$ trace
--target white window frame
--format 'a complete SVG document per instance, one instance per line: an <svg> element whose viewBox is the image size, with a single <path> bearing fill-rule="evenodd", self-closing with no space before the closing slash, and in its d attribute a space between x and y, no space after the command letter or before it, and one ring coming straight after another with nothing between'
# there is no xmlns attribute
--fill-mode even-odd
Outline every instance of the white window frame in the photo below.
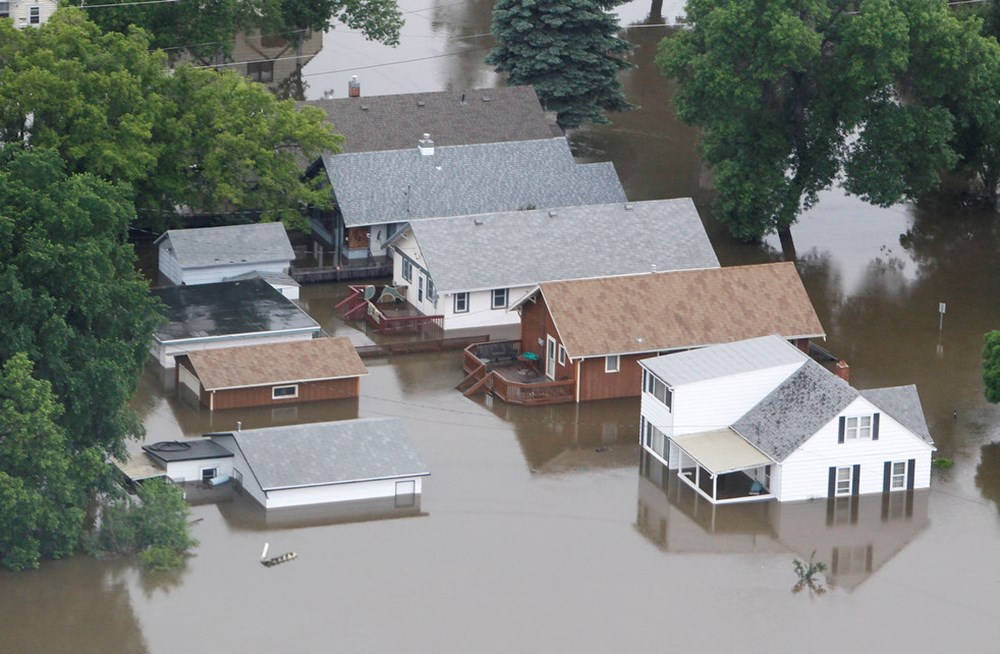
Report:
<svg viewBox="0 0 1000 654"><path fill-rule="evenodd" d="M605 358L605 373L616 373L620 371L620 355L607 355Z"/></svg>
<svg viewBox="0 0 1000 654"><path fill-rule="evenodd" d="M272 392L272 400L281 400L298 398L299 392L299 384L293 384L291 385L287 385L275 386L271 388ZM292 389L292 394L278 394L278 391L284 389Z"/></svg>
<svg viewBox="0 0 1000 654"><path fill-rule="evenodd" d="M890 491L901 490L906 490L907 486L907 480L908 466L907 461L895 461L891 463L890 472ZM897 473L897 467L902 469Z"/></svg>
<svg viewBox="0 0 1000 654"><path fill-rule="evenodd" d="M407 281L412 283L413 263L404 255L402 258L401 268L401 272L403 279Z"/></svg>
<svg viewBox="0 0 1000 654"><path fill-rule="evenodd" d="M434 284L432 279L429 276L426 281L426 295L429 301L436 302L436 296Z"/></svg>
<svg viewBox="0 0 1000 654"><path fill-rule="evenodd" d="M508 288L499 288L491 290L491 308L495 310L498 309L506 309L508 305L509 299ZM502 298L502 303L498 302L498 298Z"/></svg>
<svg viewBox="0 0 1000 654"><path fill-rule="evenodd" d="M218 466L207 466L199 469L199 475L202 482L207 481L210 479L215 479L218 475ZM212 472L211 476L206 477L205 474L208 470Z"/></svg>
<svg viewBox="0 0 1000 654"><path fill-rule="evenodd" d="M29 24L35 25L39 25L41 22L41 9L39 5L36 5L29 7L29 19L28 17Z"/></svg>
<svg viewBox="0 0 1000 654"><path fill-rule="evenodd" d="M672 411L672 389L664 382L654 375L647 372L647 376L646 391L656 399L668 409Z"/></svg>
<svg viewBox="0 0 1000 654"><path fill-rule="evenodd" d="M469 313L469 292L464 292L462 293L455 293L454 296L453 313L457 314L462 313Z"/></svg>
<svg viewBox="0 0 1000 654"><path fill-rule="evenodd" d="M873 419L872 415L858 416L848 417L845 419L844 440L871 440L872 435Z"/></svg>
<svg viewBox="0 0 1000 654"><path fill-rule="evenodd" d="M566 361L567 353L563 345L559 343L558 350L558 354L557 356L559 366L566 366Z"/></svg>
<svg viewBox="0 0 1000 654"><path fill-rule="evenodd" d="M837 467L836 470L835 488L834 489L836 497L847 497L852 495L853 485L853 466ZM846 471L846 477L842 474Z"/></svg>

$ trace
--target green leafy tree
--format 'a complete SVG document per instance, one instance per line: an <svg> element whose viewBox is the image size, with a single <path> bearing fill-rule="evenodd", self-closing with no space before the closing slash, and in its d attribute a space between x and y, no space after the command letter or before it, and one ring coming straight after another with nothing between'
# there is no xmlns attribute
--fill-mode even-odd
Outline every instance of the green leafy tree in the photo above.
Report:
<svg viewBox="0 0 1000 654"><path fill-rule="evenodd" d="M983 362L982 378L985 386L985 395L987 400L992 403L1000 403L1000 330L993 330L984 335L984 346L982 354Z"/></svg>
<svg viewBox="0 0 1000 654"><path fill-rule="evenodd" d="M82 533L90 478L98 474L103 463L100 454L93 448L73 454L63 428L58 423L61 410L49 383L35 378L31 362L24 353L17 353L6 360L0 373L0 562L10 569L36 568L41 558L57 558L73 553Z"/></svg>
<svg viewBox="0 0 1000 654"><path fill-rule="evenodd" d="M574 128L584 123L608 123L604 111L620 112L635 108L625 98L618 74L632 65L623 58L632 50L631 44L617 36L619 28L617 18L606 11L621 3L617 0L498 0L493 11L492 33L499 44L487 56L486 63L495 66L497 71L507 73L509 82L515 85L533 85L545 109L557 112L558 123L564 128Z"/></svg>
<svg viewBox="0 0 1000 654"><path fill-rule="evenodd" d="M657 60L665 75L680 80L675 101L680 118L703 129L702 154L713 168L717 193L716 214L739 239L752 240L774 231L790 242L790 229L801 210L817 202L817 194L841 177L847 190L874 204L885 205L921 195L937 186L939 172L956 164L954 120L949 101L974 88L970 80L983 72L977 61L983 48L975 30L951 13L945 4L910 0L867 0L846 4L832 0L690 0L686 9L690 28L662 41Z"/></svg>
<svg viewBox="0 0 1000 654"><path fill-rule="evenodd" d="M87 174L68 175L55 151L8 146L0 150L0 335L0 363L24 352L34 362L37 377L47 380L65 411L59 419L74 453L96 446L102 453L121 454L126 437L142 435L142 426L127 404L137 386L138 375L147 357L152 330L160 319L147 283L135 269L135 251L127 241L128 226L133 214L130 188Z"/></svg>

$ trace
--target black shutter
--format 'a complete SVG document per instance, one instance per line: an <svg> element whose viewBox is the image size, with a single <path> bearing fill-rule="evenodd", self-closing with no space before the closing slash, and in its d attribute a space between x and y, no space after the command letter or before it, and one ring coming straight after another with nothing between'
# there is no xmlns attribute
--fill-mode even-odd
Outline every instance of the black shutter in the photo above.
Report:
<svg viewBox="0 0 1000 654"><path fill-rule="evenodd" d="M892 462L887 460L884 464L883 493L890 492L891 486Z"/></svg>
<svg viewBox="0 0 1000 654"><path fill-rule="evenodd" d="M859 495L860 471L860 464L853 465L853 472L852 489L851 494L855 496Z"/></svg>
<svg viewBox="0 0 1000 654"><path fill-rule="evenodd" d="M878 440L879 436L879 427L880 415L877 411L873 416L872 421L872 440Z"/></svg>
<svg viewBox="0 0 1000 654"><path fill-rule="evenodd" d="M838 443L844 443L845 439L845 432L846 418L842 416L839 418L838 437Z"/></svg>
<svg viewBox="0 0 1000 654"><path fill-rule="evenodd" d="M915 481L915 459L909 459L907 463L907 490L913 490Z"/></svg>
<svg viewBox="0 0 1000 654"><path fill-rule="evenodd" d="M836 481L837 471L836 467L829 467L828 490L828 498L834 498L836 494Z"/></svg>

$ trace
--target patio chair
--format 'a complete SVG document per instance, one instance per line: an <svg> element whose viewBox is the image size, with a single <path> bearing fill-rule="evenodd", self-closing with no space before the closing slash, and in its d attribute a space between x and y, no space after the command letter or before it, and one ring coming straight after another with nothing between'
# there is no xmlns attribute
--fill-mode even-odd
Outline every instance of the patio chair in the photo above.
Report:
<svg viewBox="0 0 1000 654"><path fill-rule="evenodd" d="M370 301L374 298L375 294L375 285L367 285L364 289L364 293L363 297L365 301Z"/></svg>
<svg viewBox="0 0 1000 654"><path fill-rule="evenodd" d="M380 303L391 301L396 302L401 302L405 301L405 297L399 292L396 287L387 284L383 289L379 299Z"/></svg>

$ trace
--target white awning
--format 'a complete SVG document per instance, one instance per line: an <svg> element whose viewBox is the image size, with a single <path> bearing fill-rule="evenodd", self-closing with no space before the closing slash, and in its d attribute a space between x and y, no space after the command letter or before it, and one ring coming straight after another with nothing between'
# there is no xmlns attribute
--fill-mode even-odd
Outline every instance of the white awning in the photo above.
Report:
<svg viewBox="0 0 1000 654"><path fill-rule="evenodd" d="M697 461L699 465L715 475L755 468L773 463L769 458L732 430L727 428L723 429L672 437L672 441L686 454Z"/></svg>

